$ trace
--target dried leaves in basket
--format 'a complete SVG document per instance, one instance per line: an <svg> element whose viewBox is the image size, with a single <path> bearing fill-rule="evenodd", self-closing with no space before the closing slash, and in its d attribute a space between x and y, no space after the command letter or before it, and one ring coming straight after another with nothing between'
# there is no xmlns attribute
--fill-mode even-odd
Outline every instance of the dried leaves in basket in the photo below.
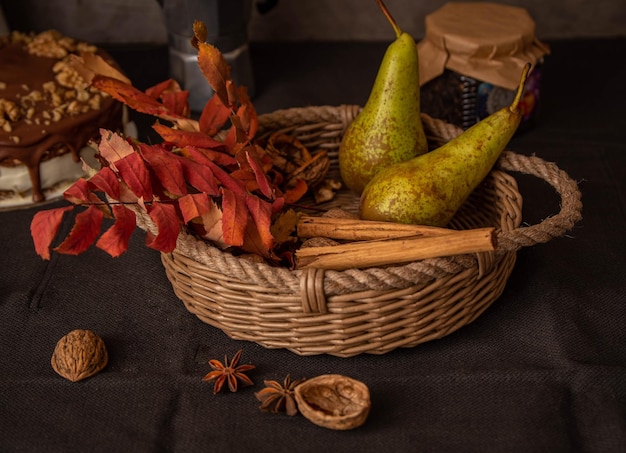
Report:
<svg viewBox="0 0 626 453"><path fill-rule="evenodd" d="M79 180L65 192L64 198L75 205L37 212L31 224L31 232L37 253L44 259L50 259L50 250L64 215L78 206L84 209L76 214L74 226L67 237L53 251L79 255L93 244L113 256L118 256L127 250L129 239L137 223L137 215L145 216L156 226L157 234L147 233L146 246L168 253L175 248L179 232L184 228L222 248L256 254L276 264L282 260L274 251L282 245L272 234L271 227L286 206L297 201L314 185L324 178L329 164L325 151L312 156L296 139L290 139L293 153L280 150L281 160L277 159L276 148L266 149L257 142L258 117L245 88L233 84L230 69L219 50L204 41L206 30L202 23L196 22L194 28L199 66L215 93L207 102L197 121L189 118L188 95L175 80L167 80L142 92L124 80L105 75L96 68L82 71L91 75L91 84L137 111L157 117L153 128L163 139L162 143L148 144L126 138L112 131L102 130L98 148L101 170L91 169L91 178ZM106 217L115 222L100 236L100 230ZM284 141L284 137L270 137L271 142Z"/></svg>

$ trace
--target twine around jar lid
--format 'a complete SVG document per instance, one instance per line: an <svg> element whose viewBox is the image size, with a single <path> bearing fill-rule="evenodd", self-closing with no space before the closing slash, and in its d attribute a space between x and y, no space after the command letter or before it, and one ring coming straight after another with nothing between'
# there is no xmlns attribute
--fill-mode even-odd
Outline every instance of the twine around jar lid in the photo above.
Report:
<svg viewBox="0 0 626 453"><path fill-rule="evenodd" d="M420 86L440 75L447 69L505 88L513 90L517 87L524 64L528 62L534 64L543 56L549 53L549 47L538 40L535 36L535 23L526 10L522 8L486 2L477 2L463 3L451 2L425 17L425 38L417 44L419 54Z"/></svg>

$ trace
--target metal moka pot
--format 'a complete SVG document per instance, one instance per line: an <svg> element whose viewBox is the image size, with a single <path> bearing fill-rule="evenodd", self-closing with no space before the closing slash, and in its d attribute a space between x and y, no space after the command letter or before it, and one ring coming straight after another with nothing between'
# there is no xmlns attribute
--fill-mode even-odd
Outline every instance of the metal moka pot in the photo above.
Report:
<svg viewBox="0 0 626 453"><path fill-rule="evenodd" d="M213 91L197 65L197 51L190 43L193 33L193 24L196 19L206 24L208 34L207 41L219 49L231 67L231 74L234 82L238 85L247 87L250 97L254 96L254 81L248 44L248 24L250 19L252 4L251 0L160 0L163 9L168 36L170 75L181 84L183 88L189 91L189 104L192 111L200 113Z"/></svg>

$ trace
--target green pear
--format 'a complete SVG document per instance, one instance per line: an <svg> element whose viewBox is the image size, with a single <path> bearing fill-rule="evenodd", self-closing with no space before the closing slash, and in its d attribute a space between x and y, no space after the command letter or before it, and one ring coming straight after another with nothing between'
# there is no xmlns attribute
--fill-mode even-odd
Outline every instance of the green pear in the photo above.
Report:
<svg viewBox="0 0 626 453"><path fill-rule="evenodd" d="M340 174L345 185L359 195L365 186L378 171L395 163L405 161L428 151L427 144L420 116L420 92L418 55L415 40L409 35L401 31L381 0L376 0L396 33L396 38L386 50L369 97L364 107L347 129L341 142L338 154Z"/></svg>
<svg viewBox="0 0 626 453"><path fill-rule="evenodd" d="M474 125L455 138L433 151L404 162L392 165L375 175L365 188L360 198L360 215L361 219L445 227L470 194L488 174L519 126L522 116L519 105L530 66L528 63L522 72L520 83L512 104L492 114Z"/></svg>

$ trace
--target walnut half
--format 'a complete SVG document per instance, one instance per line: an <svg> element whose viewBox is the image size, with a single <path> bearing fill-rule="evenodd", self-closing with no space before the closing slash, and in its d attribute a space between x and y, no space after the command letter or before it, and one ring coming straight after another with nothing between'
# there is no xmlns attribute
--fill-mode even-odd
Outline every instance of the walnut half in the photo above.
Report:
<svg viewBox="0 0 626 453"><path fill-rule="evenodd" d="M52 368L61 376L73 382L76 382L94 375L102 370L108 364L108 354L103 340L93 332L89 330L76 329L72 331L63 337L58 341L51 359Z"/></svg>
<svg viewBox="0 0 626 453"><path fill-rule="evenodd" d="M327 374L310 379L297 386L294 391L299 411L308 419L315 424L326 428L338 430L347 430L361 426L366 420L371 406L369 390L364 383L342 375L332 374Z"/></svg>

